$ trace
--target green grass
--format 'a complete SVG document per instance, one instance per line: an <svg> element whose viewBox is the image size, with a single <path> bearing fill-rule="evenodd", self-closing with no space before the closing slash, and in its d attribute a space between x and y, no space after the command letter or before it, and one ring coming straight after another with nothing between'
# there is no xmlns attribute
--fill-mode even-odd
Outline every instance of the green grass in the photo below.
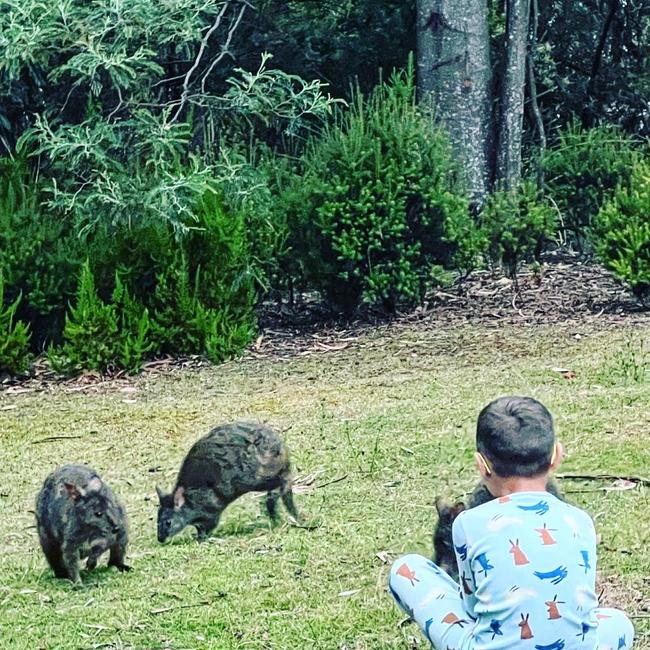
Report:
<svg viewBox="0 0 650 650"><path fill-rule="evenodd" d="M508 393L531 394L551 408L568 453L562 471L650 474L650 363L638 346L650 337L650 326L638 326L633 335L620 328L593 332L585 326L514 329L403 330L367 336L358 347L327 355L300 356L290 360L244 361L198 371L180 371L132 380L136 392L124 392L124 380L77 393L62 385L41 393L0 396L0 647L18 650L92 648L181 650L211 648L408 648L418 633L413 625L397 626L402 617L385 591L388 561L409 550L429 554L435 495L458 496L476 482L471 462L475 419L480 408L493 397ZM238 418L264 419L283 429L298 477L320 471L315 485L346 478L295 496L298 507L316 526L312 531L284 524L272 530L261 512L261 500L249 494L228 508L214 537L199 545L189 530L164 547L155 541L156 483L170 490L182 457L192 441L220 422ZM62 462L89 462L112 486L125 503L130 517L129 562L135 570L125 575L104 568L82 573L83 588L54 579L38 546L32 513L35 497L46 474ZM604 599L626 608L635 618L639 649L650 650L650 490L598 491L602 483L563 482L564 490L581 490L568 496L595 516L603 541L599 549L599 568L605 581ZM575 371L576 378L568 381L552 368L561 366ZM41 442L52 435L69 438Z"/></svg>

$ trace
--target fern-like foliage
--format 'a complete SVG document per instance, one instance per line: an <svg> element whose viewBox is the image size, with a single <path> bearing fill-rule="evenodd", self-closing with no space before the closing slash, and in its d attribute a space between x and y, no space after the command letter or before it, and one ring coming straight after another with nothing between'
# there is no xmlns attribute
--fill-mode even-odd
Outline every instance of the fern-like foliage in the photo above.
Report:
<svg viewBox="0 0 650 650"><path fill-rule="evenodd" d="M13 375L23 371L28 367L30 359L29 350L29 344L30 334L28 325L16 319L16 314L21 298L20 294L10 305L4 306L4 289L5 285L3 275L0 269L0 372L7 371Z"/></svg>

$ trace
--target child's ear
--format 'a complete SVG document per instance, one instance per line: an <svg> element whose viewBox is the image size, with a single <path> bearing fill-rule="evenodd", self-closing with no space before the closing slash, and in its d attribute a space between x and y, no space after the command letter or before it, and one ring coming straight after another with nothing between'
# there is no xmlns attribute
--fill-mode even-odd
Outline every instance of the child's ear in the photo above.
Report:
<svg viewBox="0 0 650 650"><path fill-rule="evenodd" d="M555 444L553 454L550 465L549 470L555 470L559 466L564 456L564 448L561 442L557 441Z"/></svg>
<svg viewBox="0 0 650 650"><path fill-rule="evenodd" d="M475 465L480 475L484 479L490 476L491 472L484 458L480 452L475 452L474 456L475 460Z"/></svg>

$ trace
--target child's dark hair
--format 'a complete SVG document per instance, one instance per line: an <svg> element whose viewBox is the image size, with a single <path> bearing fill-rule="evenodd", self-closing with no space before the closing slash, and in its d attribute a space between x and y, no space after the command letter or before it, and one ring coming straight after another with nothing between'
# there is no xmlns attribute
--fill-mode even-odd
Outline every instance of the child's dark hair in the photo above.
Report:
<svg viewBox="0 0 650 650"><path fill-rule="evenodd" d="M476 439L477 449L490 463L495 473L502 477L518 476L523 477L532 477L548 470L552 458L555 440L552 417L549 411L538 401L529 397L509 396L496 399L483 408L478 417Z"/></svg>

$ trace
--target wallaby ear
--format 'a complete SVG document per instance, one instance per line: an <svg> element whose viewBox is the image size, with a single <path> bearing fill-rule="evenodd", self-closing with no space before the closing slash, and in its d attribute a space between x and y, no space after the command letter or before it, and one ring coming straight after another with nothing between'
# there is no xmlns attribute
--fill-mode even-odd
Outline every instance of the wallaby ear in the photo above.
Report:
<svg viewBox="0 0 650 650"><path fill-rule="evenodd" d="M100 491L103 485L102 480L98 477L93 477L88 483L86 487L87 491L91 491L96 492Z"/></svg>
<svg viewBox="0 0 650 650"><path fill-rule="evenodd" d="M157 486L155 488L159 501L162 502L164 498L164 492L159 488L161 487Z"/></svg>
<svg viewBox="0 0 650 650"><path fill-rule="evenodd" d="M457 501L450 509L450 513L453 519L455 519L461 512L465 510L465 504L461 501Z"/></svg>
<svg viewBox="0 0 650 650"><path fill-rule="evenodd" d="M78 500L81 497L85 496L86 493L84 489L74 484L65 481L64 485L67 492L68 496L74 500Z"/></svg>
<svg viewBox="0 0 650 650"><path fill-rule="evenodd" d="M185 503L185 495L184 497L185 490L183 486L178 486L174 492L173 497L174 505L174 509L180 509Z"/></svg>
<svg viewBox="0 0 650 650"><path fill-rule="evenodd" d="M439 516L441 516L448 511L449 507L443 498L444 497L437 496L435 499L435 506Z"/></svg>

